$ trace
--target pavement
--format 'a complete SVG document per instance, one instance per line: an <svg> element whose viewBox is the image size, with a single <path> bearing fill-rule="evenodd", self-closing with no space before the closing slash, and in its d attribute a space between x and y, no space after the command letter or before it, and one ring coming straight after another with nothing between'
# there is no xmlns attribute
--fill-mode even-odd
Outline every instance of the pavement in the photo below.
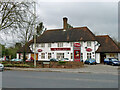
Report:
<svg viewBox="0 0 120 90"><path fill-rule="evenodd" d="M62 72L77 73L97 73L95 74L99 73L97 74L102 73L107 74L118 75L118 68L120 67L116 66L106 65L100 64L96 64L98 65L85 65L85 67L73 69L69 69L57 68L24 68L10 67L5 67L6 70L11 70L26 71L30 71L45 72Z"/></svg>

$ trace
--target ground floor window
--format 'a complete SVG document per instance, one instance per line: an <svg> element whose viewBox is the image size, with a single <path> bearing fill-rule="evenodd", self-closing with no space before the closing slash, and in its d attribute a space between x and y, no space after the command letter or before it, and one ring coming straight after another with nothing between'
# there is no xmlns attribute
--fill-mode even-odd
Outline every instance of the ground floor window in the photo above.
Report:
<svg viewBox="0 0 120 90"><path fill-rule="evenodd" d="M91 53L87 53L87 59L91 58Z"/></svg>
<svg viewBox="0 0 120 90"><path fill-rule="evenodd" d="M41 53L41 59L45 59L45 53Z"/></svg>
<svg viewBox="0 0 120 90"><path fill-rule="evenodd" d="M48 59L52 58L51 57L51 53L48 53Z"/></svg>
<svg viewBox="0 0 120 90"><path fill-rule="evenodd" d="M73 53L71 53L71 59L73 59Z"/></svg>
<svg viewBox="0 0 120 90"><path fill-rule="evenodd" d="M61 59L64 58L64 53L57 53L57 59Z"/></svg>
<svg viewBox="0 0 120 90"><path fill-rule="evenodd" d="M83 53L81 53L81 60L83 60Z"/></svg>

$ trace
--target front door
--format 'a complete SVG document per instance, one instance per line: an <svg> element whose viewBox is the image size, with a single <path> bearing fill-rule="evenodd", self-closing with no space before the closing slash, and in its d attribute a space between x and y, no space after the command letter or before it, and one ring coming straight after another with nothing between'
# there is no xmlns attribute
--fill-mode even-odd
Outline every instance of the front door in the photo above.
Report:
<svg viewBox="0 0 120 90"><path fill-rule="evenodd" d="M100 63L104 63L104 60L106 57L105 53L101 53L100 56L100 60L101 58Z"/></svg>

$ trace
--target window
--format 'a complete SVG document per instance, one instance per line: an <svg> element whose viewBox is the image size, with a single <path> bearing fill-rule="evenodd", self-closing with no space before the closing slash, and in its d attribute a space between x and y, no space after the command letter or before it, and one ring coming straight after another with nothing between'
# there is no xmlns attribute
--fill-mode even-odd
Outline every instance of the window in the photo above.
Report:
<svg viewBox="0 0 120 90"><path fill-rule="evenodd" d="M45 44L43 43L42 42L41 47L45 47Z"/></svg>
<svg viewBox="0 0 120 90"><path fill-rule="evenodd" d="M73 47L73 42L70 42L70 46Z"/></svg>
<svg viewBox="0 0 120 90"><path fill-rule="evenodd" d="M38 47L38 44L36 44L36 47Z"/></svg>
<svg viewBox="0 0 120 90"><path fill-rule="evenodd" d="M64 58L64 53L57 53L57 59L61 59Z"/></svg>
<svg viewBox="0 0 120 90"><path fill-rule="evenodd" d="M91 53L87 53L87 59L91 58Z"/></svg>
<svg viewBox="0 0 120 90"><path fill-rule="evenodd" d="M71 53L71 59L73 59L73 53Z"/></svg>
<svg viewBox="0 0 120 90"><path fill-rule="evenodd" d="M41 53L41 59L45 59L45 53Z"/></svg>
<svg viewBox="0 0 120 90"><path fill-rule="evenodd" d="M63 43L58 43L58 47L63 47Z"/></svg>
<svg viewBox="0 0 120 90"><path fill-rule="evenodd" d="M81 53L81 60L83 60L83 53Z"/></svg>
<svg viewBox="0 0 120 90"><path fill-rule="evenodd" d="M48 47L51 47L51 43L48 43Z"/></svg>
<svg viewBox="0 0 120 90"><path fill-rule="evenodd" d="M88 48L90 45L91 47L91 42L89 40L87 43Z"/></svg>
<svg viewBox="0 0 120 90"><path fill-rule="evenodd" d="M83 46L83 42L80 42L81 46Z"/></svg>
<svg viewBox="0 0 120 90"><path fill-rule="evenodd" d="M48 59L52 58L51 57L51 53L48 53Z"/></svg>

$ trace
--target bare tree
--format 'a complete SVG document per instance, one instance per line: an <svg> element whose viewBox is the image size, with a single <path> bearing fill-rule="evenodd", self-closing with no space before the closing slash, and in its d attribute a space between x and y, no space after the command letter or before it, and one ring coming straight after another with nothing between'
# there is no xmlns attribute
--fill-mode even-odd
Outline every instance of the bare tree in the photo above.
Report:
<svg viewBox="0 0 120 90"><path fill-rule="evenodd" d="M29 10L32 5L32 2L4 2L0 1L0 30L3 30L9 28L13 28L11 29L15 28L19 28L17 27L20 26L22 22L26 21L25 20L24 16L25 17L26 17L26 13L29 11L31 10Z"/></svg>

